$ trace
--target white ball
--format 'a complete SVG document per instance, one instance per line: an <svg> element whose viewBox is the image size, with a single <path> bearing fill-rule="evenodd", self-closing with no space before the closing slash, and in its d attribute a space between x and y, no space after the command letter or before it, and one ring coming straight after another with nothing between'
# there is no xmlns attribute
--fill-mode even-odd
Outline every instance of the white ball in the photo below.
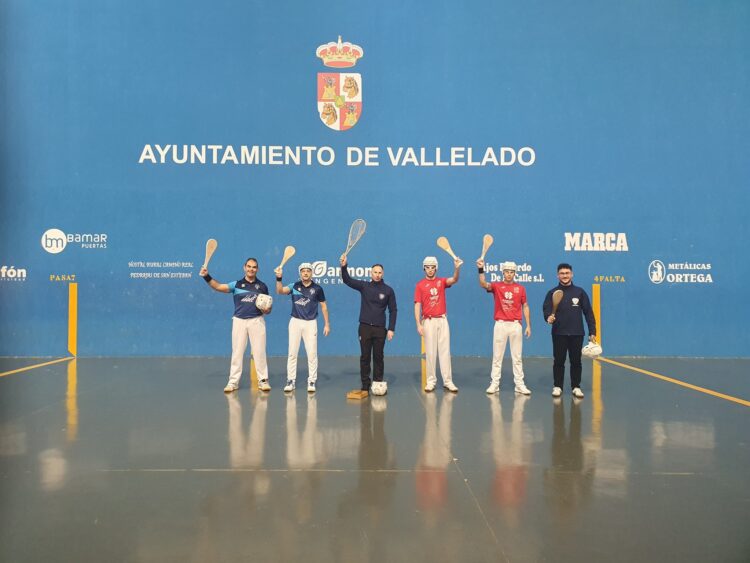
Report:
<svg viewBox="0 0 750 563"><path fill-rule="evenodd" d="M265 313L271 309L273 302L272 296L265 294L258 294L255 303L256 307L260 310Z"/></svg>

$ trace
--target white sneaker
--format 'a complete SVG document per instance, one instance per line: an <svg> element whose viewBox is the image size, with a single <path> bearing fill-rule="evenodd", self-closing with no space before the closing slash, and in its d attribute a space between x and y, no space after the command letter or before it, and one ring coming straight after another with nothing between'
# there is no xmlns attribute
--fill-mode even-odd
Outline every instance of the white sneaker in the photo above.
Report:
<svg viewBox="0 0 750 563"><path fill-rule="evenodd" d="M452 381L450 382L444 383L444 389L445 389L453 393L457 393L458 392L458 388Z"/></svg>
<svg viewBox="0 0 750 563"><path fill-rule="evenodd" d="M233 384L228 383L225 387L224 389L224 393L231 393L237 390L238 388L238 386Z"/></svg>
<svg viewBox="0 0 750 563"><path fill-rule="evenodd" d="M526 384L519 384L521 385L516 385L515 389L515 393L525 395L530 395L531 391L524 385Z"/></svg>
<svg viewBox="0 0 750 563"><path fill-rule="evenodd" d="M553 397L560 397L562 394L562 389L559 387L553 387L552 394Z"/></svg>
<svg viewBox="0 0 750 563"><path fill-rule="evenodd" d="M307 387L307 392L310 393L315 393L316 389L316 383L317 382L308 380Z"/></svg>
<svg viewBox="0 0 750 563"><path fill-rule="evenodd" d="M499 383L497 382L491 382L491 383L487 389L486 388L486 393L489 394L494 394L498 392L499 390Z"/></svg>
<svg viewBox="0 0 750 563"><path fill-rule="evenodd" d="M580 399L584 397L584 393L582 392L580 388L577 387L572 390L572 392L573 396Z"/></svg>
<svg viewBox="0 0 750 563"><path fill-rule="evenodd" d="M378 396L384 396L387 392L387 382L383 381L373 381L371 386L372 394Z"/></svg>
<svg viewBox="0 0 750 563"><path fill-rule="evenodd" d="M282 390L286 393L294 391L296 385L295 381L290 379L291 380L287 380L285 387Z"/></svg>
<svg viewBox="0 0 750 563"><path fill-rule="evenodd" d="M271 389L270 385L269 384L268 379L258 380L258 386L259 390L264 391L270 391Z"/></svg>
<svg viewBox="0 0 750 563"><path fill-rule="evenodd" d="M424 388L425 393L426 392L430 392L434 391L435 387L435 383L427 383Z"/></svg>

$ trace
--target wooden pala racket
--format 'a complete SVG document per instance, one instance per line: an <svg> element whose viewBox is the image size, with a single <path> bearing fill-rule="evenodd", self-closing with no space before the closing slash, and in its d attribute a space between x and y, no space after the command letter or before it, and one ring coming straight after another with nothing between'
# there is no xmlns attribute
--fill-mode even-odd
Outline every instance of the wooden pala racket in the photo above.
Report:
<svg viewBox="0 0 750 563"><path fill-rule="evenodd" d="M559 305L562 300L564 295L563 291L558 289L553 292L552 297L552 316L555 316Z"/></svg>
<svg viewBox="0 0 750 563"><path fill-rule="evenodd" d="M483 238L483 243L481 256L480 256L479 260L484 260L486 254L490 247L494 241L493 237L489 234L485 234Z"/></svg>
<svg viewBox="0 0 750 563"><path fill-rule="evenodd" d="M281 269L289 259L290 259L295 255L296 251L295 247L290 245L285 247L281 263L279 264L278 269Z"/></svg>
<svg viewBox="0 0 750 563"><path fill-rule="evenodd" d="M208 264L211 258L218 246L217 240L213 239L208 239L206 243L205 256L203 265L206 269L208 266Z"/></svg>
<svg viewBox="0 0 750 563"><path fill-rule="evenodd" d="M442 236L437 239L437 246L448 253L454 260L460 260L455 254L452 249L447 238L444 236Z"/></svg>

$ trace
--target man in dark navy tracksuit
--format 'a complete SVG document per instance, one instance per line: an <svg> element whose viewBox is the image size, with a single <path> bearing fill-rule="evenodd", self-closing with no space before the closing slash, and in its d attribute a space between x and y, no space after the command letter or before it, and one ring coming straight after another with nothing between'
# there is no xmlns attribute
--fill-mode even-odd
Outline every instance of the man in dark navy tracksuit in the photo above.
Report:
<svg viewBox="0 0 750 563"><path fill-rule="evenodd" d="M546 322L552 325L551 332L552 336L554 361L553 368L553 376L554 384L552 395L558 398L562 393L565 367L566 353L570 360L570 377L573 396L581 399L584 395L580 388L582 368L581 359L581 353L584 337L583 316L586 320L590 341L596 341L596 324L589 297L585 291L572 283L573 275L571 264L562 263L558 265L557 272L559 282L558 286L549 290L543 303L543 314ZM557 290L563 290L563 297L554 316L552 313L552 293Z"/></svg>
<svg viewBox="0 0 750 563"><path fill-rule="evenodd" d="M397 310L395 294L392 288L383 282L383 267L379 264L374 265L371 270L371 282L351 278L347 269L347 257L343 254L340 259L342 280L348 286L360 292L361 296L360 322L358 331L361 350L360 365L362 390L370 390L370 372L371 356L374 364L373 381L373 394L385 394L386 385L383 381L384 365L384 349L386 338L390 341L394 336L397 314ZM386 331L385 312L387 308L389 312L388 327Z"/></svg>

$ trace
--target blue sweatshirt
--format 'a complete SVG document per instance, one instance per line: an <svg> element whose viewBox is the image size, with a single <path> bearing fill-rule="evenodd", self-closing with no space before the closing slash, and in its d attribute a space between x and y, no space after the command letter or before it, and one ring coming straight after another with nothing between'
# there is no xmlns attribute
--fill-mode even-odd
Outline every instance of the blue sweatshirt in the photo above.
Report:
<svg viewBox="0 0 750 563"><path fill-rule="evenodd" d="M361 296L361 305L359 322L368 325L378 327L385 327L385 309L389 309L389 316L388 331L395 331L397 312L396 300L394 290L382 281L378 282L371 281L367 282L351 278L346 267L342 267L341 272L343 282L350 287L360 292Z"/></svg>
<svg viewBox="0 0 750 563"><path fill-rule="evenodd" d="M583 316L586 320L589 335L596 336L596 322L588 295L582 288L574 285L564 286L560 284L547 292L543 304L543 314L545 322L552 313L552 293L558 289L564 292L563 298L558 307L551 331L553 335L580 336L584 335Z"/></svg>

